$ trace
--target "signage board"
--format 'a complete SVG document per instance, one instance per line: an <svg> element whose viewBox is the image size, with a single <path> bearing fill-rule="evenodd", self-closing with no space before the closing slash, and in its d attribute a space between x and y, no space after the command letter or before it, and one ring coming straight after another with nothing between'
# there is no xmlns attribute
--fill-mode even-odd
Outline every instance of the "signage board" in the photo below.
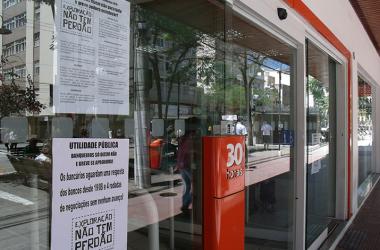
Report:
<svg viewBox="0 0 380 250"><path fill-rule="evenodd" d="M62 138L53 138L52 196L51 249L63 250L92 249L127 249L128 195L128 181L129 139L94 139L82 138L78 139Z"/></svg>
<svg viewBox="0 0 380 250"><path fill-rule="evenodd" d="M130 2L123 0L119 1L113 0L55 0L55 52L54 69L55 73L53 103L53 109L55 113L73 113L92 114L129 115L129 61L130 19Z"/></svg>
<svg viewBox="0 0 380 250"><path fill-rule="evenodd" d="M212 136L203 138L204 156L204 163L203 167L206 175L207 181L212 188L213 197L220 198L245 189L245 149L244 136Z"/></svg>

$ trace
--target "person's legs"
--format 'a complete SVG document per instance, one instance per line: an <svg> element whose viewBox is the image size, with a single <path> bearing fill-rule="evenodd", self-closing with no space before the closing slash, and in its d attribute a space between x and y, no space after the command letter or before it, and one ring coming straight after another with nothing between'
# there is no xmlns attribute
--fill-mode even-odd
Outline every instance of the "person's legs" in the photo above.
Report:
<svg viewBox="0 0 380 250"><path fill-rule="evenodd" d="M262 207L265 209L267 205L266 193L265 186L265 182L266 181L260 183L260 199Z"/></svg>
<svg viewBox="0 0 380 250"><path fill-rule="evenodd" d="M273 212L275 211L275 207L274 206L276 202L275 191L275 181L274 179L270 179L267 185L268 191L268 210L269 212Z"/></svg>
<svg viewBox="0 0 380 250"><path fill-rule="evenodd" d="M276 201L275 194L275 181L272 179L268 180L266 180L261 183L260 188L260 198L264 206L265 211L272 212L274 212L274 205Z"/></svg>
<svg viewBox="0 0 380 250"><path fill-rule="evenodd" d="M266 135L264 137L264 150L269 150L270 136Z"/></svg>
<svg viewBox="0 0 380 250"><path fill-rule="evenodd" d="M265 135L263 135L263 138L264 150L268 149L266 148L267 146L267 136Z"/></svg>
<svg viewBox="0 0 380 250"><path fill-rule="evenodd" d="M181 172L181 176L185 184L182 199L182 205L181 209L184 210L188 209L190 205L192 202L191 183L191 174L189 170L185 169L181 169L180 172Z"/></svg>

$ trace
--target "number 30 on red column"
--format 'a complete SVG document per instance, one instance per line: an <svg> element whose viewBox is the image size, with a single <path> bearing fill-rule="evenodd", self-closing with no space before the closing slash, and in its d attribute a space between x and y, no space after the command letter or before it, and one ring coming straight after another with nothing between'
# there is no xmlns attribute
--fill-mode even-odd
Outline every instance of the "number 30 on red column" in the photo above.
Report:
<svg viewBox="0 0 380 250"><path fill-rule="evenodd" d="M232 167L233 165L237 165L238 167L241 163L243 158L243 148L241 143L236 143L238 144L227 144L228 156L227 167Z"/></svg>

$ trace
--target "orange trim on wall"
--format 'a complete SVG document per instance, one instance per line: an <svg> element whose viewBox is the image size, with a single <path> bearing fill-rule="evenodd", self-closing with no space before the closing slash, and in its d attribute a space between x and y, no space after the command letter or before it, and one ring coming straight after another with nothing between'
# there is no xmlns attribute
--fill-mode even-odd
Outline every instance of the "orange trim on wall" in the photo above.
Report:
<svg viewBox="0 0 380 250"><path fill-rule="evenodd" d="M344 45L332 32L307 6L300 0L294 0L294 3L293 8L309 22L314 28L332 44L338 50L347 58L351 56L350 52Z"/></svg>
<svg viewBox="0 0 380 250"><path fill-rule="evenodd" d="M347 82L348 86L347 90L348 98L348 141L347 139L348 147L348 155L347 176L348 180L347 189L348 194L347 205L347 216L349 219L352 215L351 206L351 150L352 146L351 139L351 124L352 126L351 117L352 113L351 98L351 80L352 68L351 53L345 46L334 34L303 2L302 0L283 0L306 20L329 42L341 53L345 56L348 62L348 67L347 71L348 75L348 80Z"/></svg>
<svg viewBox="0 0 380 250"><path fill-rule="evenodd" d="M292 7L294 6L294 0L284 0L286 3Z"/></svg>

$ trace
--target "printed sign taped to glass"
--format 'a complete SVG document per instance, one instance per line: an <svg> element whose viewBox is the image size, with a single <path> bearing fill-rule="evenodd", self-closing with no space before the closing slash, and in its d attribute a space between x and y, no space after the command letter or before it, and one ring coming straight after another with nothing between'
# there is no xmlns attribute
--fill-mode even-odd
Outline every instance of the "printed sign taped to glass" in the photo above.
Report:
<svg viewBox="0 0 380 250"><path fill-rule="evenodd" d="M55 5L55 55L54 66L55 74L53 102L55 113L107 114L112 115L129 115L129 43L130 21L130 3L126 1L96 0L56 0Z"/></svg>

